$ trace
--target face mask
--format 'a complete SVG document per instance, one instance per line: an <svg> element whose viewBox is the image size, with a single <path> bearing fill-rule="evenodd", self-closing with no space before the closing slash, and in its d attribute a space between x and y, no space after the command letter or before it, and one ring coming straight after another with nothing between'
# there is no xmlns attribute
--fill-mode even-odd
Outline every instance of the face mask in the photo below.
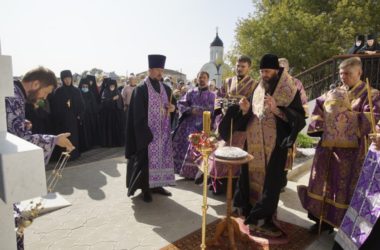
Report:
<svg viewBox="0 0 380 250"><path fill-rule="evenodd" d="M82 88L82 92L85 93L86 93L90 90L87 88Z"/></svg>

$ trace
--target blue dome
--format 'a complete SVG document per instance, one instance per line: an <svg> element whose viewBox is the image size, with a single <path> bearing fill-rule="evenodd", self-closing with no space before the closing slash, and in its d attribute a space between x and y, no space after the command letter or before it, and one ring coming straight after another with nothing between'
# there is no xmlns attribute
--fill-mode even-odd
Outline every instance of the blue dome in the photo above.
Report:
<svg viewBox="0 0 380 250"><path fill-rule="evenodd" d="M212 47L223 47L223 43L221 39L219 37L217 32L216 35L216 36L212 43L209 45Z"/></svg>

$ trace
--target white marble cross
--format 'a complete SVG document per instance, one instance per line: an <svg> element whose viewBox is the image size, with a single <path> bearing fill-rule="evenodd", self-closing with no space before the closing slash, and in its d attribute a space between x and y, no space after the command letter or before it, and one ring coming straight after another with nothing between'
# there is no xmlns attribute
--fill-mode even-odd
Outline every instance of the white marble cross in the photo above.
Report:
<svg viewBox="0 0 380 250"><path fill-rule="evenodd" d="M13 213L13 203L46 194L46 182L44 161L43 150L39 147L7 132L5 105L5 96L14 96L13 83L12 64L11 57L2 55L0 45L0 244L1 249L11 250L16 249L16 240L15 227Z"/></svg>

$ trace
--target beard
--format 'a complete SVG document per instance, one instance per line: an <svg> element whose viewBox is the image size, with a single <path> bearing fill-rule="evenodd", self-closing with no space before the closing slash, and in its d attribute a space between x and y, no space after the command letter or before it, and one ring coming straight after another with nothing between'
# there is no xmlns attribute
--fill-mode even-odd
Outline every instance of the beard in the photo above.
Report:
<svg viewBox="0 0 380 250"><path fill-rule="evenodd" d="M41 89L39 88L35 90L32 90L28 91L26 99L26 102L32 104L36 104L39 99L37 98L39 90Z"/></svg>
<svg viewBox="0 0 380 250"><path fill-rule="evenodd" d="M237 72L237 76L239 80L243 79L245 76L246 75L242 73L244 72L238 71Z"/></svg>
<svg viewBox="0 0 380 250"><path fill-rule="evenodd" d="M277 74L275 75L269 79L267 80L262 79L263 86L265 90L265 93L268 94L272 95L274 91L275 86L279 79L278 75Z"/></svg>

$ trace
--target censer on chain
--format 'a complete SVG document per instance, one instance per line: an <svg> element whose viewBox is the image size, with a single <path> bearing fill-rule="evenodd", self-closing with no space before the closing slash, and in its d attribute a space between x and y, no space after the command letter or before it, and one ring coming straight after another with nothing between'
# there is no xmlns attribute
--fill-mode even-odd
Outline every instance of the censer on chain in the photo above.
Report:
<svg viewBox="0 0 380 250"><path fill-rule="evenodd" d="M21 211L20 213L20 217L18 220L18 226L16 232L18 235L22 237L24 233L24 229L32 224L33 220L38 217L41 212L44 208L42 200L34 205L34 201L31 201L30 204L31 208L29 210ZM47 181L47 189L48 193L52 193L54 189L58 182L62 177L63 170L66 166L70 156L69 152L63 152L60 156L58 160Z"/></svg>

